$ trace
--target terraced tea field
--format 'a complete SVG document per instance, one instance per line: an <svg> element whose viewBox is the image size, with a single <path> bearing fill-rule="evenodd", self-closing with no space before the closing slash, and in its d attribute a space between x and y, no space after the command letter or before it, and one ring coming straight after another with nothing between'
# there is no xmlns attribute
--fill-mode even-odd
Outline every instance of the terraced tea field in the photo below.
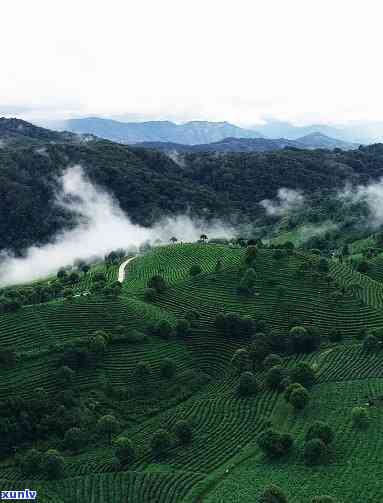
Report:
<svg viewBox="0 0 383 503"><path fill-rule="evenodd" d="M77 394L97 409L102 404L104 414L114 414L120 419L120 430L114 435L128 437L135 444L136 458L127 466L116 468L113 447L95 435L83 451L76 453L63 448L62 437L56 438L54 446L62 450L65 460L64 477L52 481L36 476L26 481L10 456L0 467L1 487L36 487L42 502L64 503L189 502L255 502L265 486L274 483L281 487L291 503L309 503L312 496L329 493L343 503L383 501L383 489L378 475L382 442L383 408L372 407L368 430L355 430L351 423L351 409L383 393L383 352L367 353L355 337L361 328L383 328L383 286L377 281L355 272L346 264L330 261L330 274L340 286L360 285L346 290L336 301L330 296L333 287L311 267L319 259L298 251L277 260L267 247L257 252L255 294L249 297L239 293L240 265L246 250L237 247L203 244L177 244L157 248L129 263L126 268L122 294L112 300L95 294L66 301L62 300L26 307L17 312L0 315L0 351L13 346L21 357L14 368L0 368L0 400L12 396L29 397L41 386L53 396L62 390L56 375L60 356L70 342L87 339L98 329L114 335L122 325L128 333L137 330L147 336L135 342L121 340L108 344L100 366L76 372L73 383ZM286 332L292 319L304 326L317 325L322 335L322 347L315 353L283 356L283 365L288 369L305 360L316 368L316 382L311 391L309 405L301 412L294 412L281 393L266 387L266 370L256 370L259 392L254 397L239 397L238 376L230 362L236 349L243 347L246 341L218 334L214 324L215 316L220 311L237 313L265 321L268 328ZM318 418L330 423L335 432L334 454L328 463L312 467L306 465L303 458L304 436L309 425ZM268 424L294 435L295 449L281 461L267 461L255 443L257 436ZM200 317L186 337L163 339L151 332L151 326L160 320L167 320L173 325L190 310L198 311ZM169 287L151 303L144 301L143 293L149 278L161 273ZM170 431L172 445L162 457L154 456L150 440L161 427ZM187 419L193 429L193 441L186 446L175 441L174 428L179 419ZM175 377L165 380L160 371L164 359L171 359L176 367ZM340 329L345 338L339 344L329 343L327 336L334 327ZM151 369L146 379L135 372L140 361ZM192 278L188 272L193 264L201 265L202 272ZM82 279L81 288L90 288L93 271ZM108 271L108 282L117 280L117 265ZM222 268L216 273L217 261L222 262ZM48 442L42 439L41 448Z"/></svg>

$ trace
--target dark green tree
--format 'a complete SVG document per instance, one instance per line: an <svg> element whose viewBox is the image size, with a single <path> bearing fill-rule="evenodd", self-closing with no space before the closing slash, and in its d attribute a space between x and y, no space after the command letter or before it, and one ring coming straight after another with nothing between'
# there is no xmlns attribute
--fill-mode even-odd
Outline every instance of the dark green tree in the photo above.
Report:
<svg viewBox="0 0 383 503"><path fill-rule="evenodd" d="M271 486L266 487L261 494L258 501L260 503L287 503L287 497L279 487L274 485L269 485Z"/></svg>
<svg viewBox="0 0 383 503"><path fill-rule="evenodd" d="M176 366L175 361L169 358L164 358L160 363L160 372L161 376L167 378L173 378L176 372Z"/></svg>
<svg viewBox="0 0 383 503"><path fill-rule="evenodd" d="M119 437L113 441L113 446L115 455L121 465L126 465L131 463L135 460L136 454L135 449L132 442L129 438L123 436Z"/></svg>
<svg viewBox="0 0 383 503"><path fill-rule="evenodd" d="M306 388L305 388L301 386L294 389L293 389L289 395L289 403L297 410L301 410L305 408L309 401L310 397L309 393Z"/></svg>
<svg viewBox="0 0 383 503"><path fill-rule="evenodd" d="M306 442L312 439L318 438L323 441L327 446L333 441L334 437L334 433L330 426L326 423L322 421L315 421L310 427L306 434L305 438Z"/></svg>
<svg viewBox="0 0 383 503"><path fill-rule="evenodd" d="M313 385L315 381L315 374L313 369L310 365L305 362L300 362L292 368L290 374L291 382L298 383L307 388Z"/></svg>
<svg viewBox="0 0 383 503"><path fill-rule="evenodd" d="M64 459L57 450L53 449L49 449L46 453L43 454L42 467L42 471L45 476L49 479L53 479L61 477L63 475L64 469L65 464Z"/></svg>
<svg viewBox="0 0 383 503"><path fill-rule="evenodd" d="M159 294L163 292L167 289L167 285L164 279L161 275L156 275L152 277L151 277L149 281L148 282L148 288L152 288L156 290Z"/></svg>
<svg viewBox="0 0 383 503"><path fill-rule="evenodd" d="M282 389L282 385L286 376L286 372L284 368L282 366L278 365L269 369L266 375L266 383L270 389L278 390Z"/></svg>
<svg viewBox="0 0 383 503"><path fill-rule="evenodd" d="M80 451L86 442L86 436L85 432L81 429L77 427L72 427L66 431L64 438L64 444L66 448L72 451Z"/></svg>
<svg viewBox="0 0 383 503"><path fill-rule="evenodd" d="M107 415L101 416L97 422L97 429L100 434L106 436L109 446L112 440L112 435L118 431L120 427L119 421L113 415L109 414Z"/></svg>
<svg viewBox="0 0 383 503"><path fill-rule="evenodd" d="M245 396L254 395L256 394L258 390L258 386L257 381L255 376L252 372L248 371L245 371L247 372L243 372L240 376L239 387L239 392L241 396Z"/></svg>
<svg viewBox="0 0 383 503"><path fill-rule="evenodd" d="M188 421L184 420L178 420L175 425L174 428L174 432L175 434L182 444L188 444L190 443L192 439L193 433L191 425Z"/></svg>
<svg viewBox="0 0 383 503"><path fill-rule="evenodd" d="M202 271L202 269L200 265L198 264L193 264L190 268L189 270L190 276L195 276L199 275Z"/></svg>
<svg viewBox="0 0 383 503"><path fill-rule="evenodd" d="M263 431L257 438L257 443L261 450L267 455L273 457L280 457L288 453L292 447L294 442L293 438L290 434L286 433L281 433L271 428Z"/></svg>
<svg viewBox="0 0 383 503"><path fill-rule="evenodd" d="M163 429L160 429L154 434L151 440L151 449L154 455L157 456L164 454L172 445L171 437L168 431Z"/></svg>
<svg viewBox="0 0 383 503"><path fill-rule="evenodd" d="M324 459L328 453L328 448L326 444L319 438L312 438L305 443L304 454L305 462L309 465L318 464L322 463Z"/></svg>

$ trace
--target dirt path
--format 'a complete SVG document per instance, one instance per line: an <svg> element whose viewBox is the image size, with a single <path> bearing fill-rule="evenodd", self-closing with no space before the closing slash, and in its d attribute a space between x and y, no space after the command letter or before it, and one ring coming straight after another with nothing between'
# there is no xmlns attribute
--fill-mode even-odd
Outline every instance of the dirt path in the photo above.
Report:
<svg viewBox="0 0 383 503"><path fill-rule="evenodd" d="M128 263L132 261L132 260L136 258L136 256L135 256L126 260L119 266L118 277L118 282L122 283L124 281L125 275L125 269Z"/></svg>

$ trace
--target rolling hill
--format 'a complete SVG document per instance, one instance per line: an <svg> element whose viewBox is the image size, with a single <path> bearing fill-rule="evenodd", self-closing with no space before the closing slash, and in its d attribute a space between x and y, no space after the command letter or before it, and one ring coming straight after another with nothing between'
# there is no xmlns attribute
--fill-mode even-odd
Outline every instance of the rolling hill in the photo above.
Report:
<svg viewBox="0 0 383 503"><path fill-rule="evenodd" d="M270 483L278 485L292 503L304 503L315 496L327 494L344 503L363 501L374 503L383 497L381 485L371 474L376 473L380 458L382 409L378 406L370 408L368 429L354 429L350 411L382 393L382 350L367 351L359 335L361 329L380 331L383 327L380 299L383 285L357 273L335 259L328 261L330 280L318 269L320 258L297 249L277 256L274 248L262 247L257 250L255 293L246 296L238 291L246 248L221 244L187 243L154 248L128 264L121 291L110 298L97 289L90 296L59 299L27 306L16 312L0 315L0 353L13 346L17 355L15 367L1 367L0 402L16 396L21 408L28 407L22 417L33 425L33 446L43 451L49 447L59 450L64 460L63 474L53 479L38 473L24 477L11 454L0 466L0 482L6 488L35 487L42 503L133 501L147 502L254 501ZM309 391L310 401L302 411L295 411L285 398L284 391L269 387L267 369L261 364L254 369L258 390L252 397L238 394L239 374L231 362L236 350L249 347L251 339L238 333L220 333L215 320L219 312L234 312L257 322L253 341L258 345L265 335L275 344L286 376L302 361L315 368L315 382ZM85 347L98 329L109 335L109 341L96 365L76 366L73 380L64 387L58 371L63 357L73 345ZM335 435L329 456L315 465L306 464L304 456L306 430L318 419L329 423ZM270 459L262 454L256 439L271 426L294 436L294 449L282 459ZM96 425L105 414L117 417L119 424L113 438L128 437L135 450L135 459L121 465L116 464L114 447ZM311 352L299 353L283 350L283 341L288 342L292 319L308 329L314 325L319 329L321 345ZM107 283L114 282L118 267L100 264L80 276L77 291L92 288L99 272L107 272ZM150 279L160 273L168 286L151 301L146 300L145 290ZM162 454L155 454L151 448L153 436L161 429L170 431L170 443ZM87 441L78 448L69 448L66 431L74 425L87 433ZM192 426L192 441L181 445L174 432L179 420L185 420ZM162 319L177 327L177 335L162 336L152 329ZM175 366L175 374L166 378L162 373L163 363L170 360ZM189 313L198 313L188 330L180 323ZM3 408L0 413L0 427L4 427L4 416L14 409ZM30 443L27 436L18 454L23 456ZM334 328L340 330L342 337L334 342L331 337ZM190 269L196 263L202 271L191 277ZM34 407L43 407L47 416L42 418ZM148 374L137 374L143 364L149 369ZM358 282L360 289L341 287ZM0 449L4 453L4 440Z"/></svg>

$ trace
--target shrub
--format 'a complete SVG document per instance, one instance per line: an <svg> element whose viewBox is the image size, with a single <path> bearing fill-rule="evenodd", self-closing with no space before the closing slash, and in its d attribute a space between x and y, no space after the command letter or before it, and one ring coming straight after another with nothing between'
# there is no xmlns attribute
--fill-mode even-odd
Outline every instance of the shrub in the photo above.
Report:
<svg viewBox="0 0 383 503"><path fill-rule="evenodd" d="M167 288L167 286L166 282L162 276L160 275L156 275L152 277L149 279L147 287L153 289L157 292L160 293L164 292Z"/></svg>
<svg viewBox="0 0 383 503"><path fill-rule="evenodd" d="M260 502L258 503L287 503L287 498L283 492L279 487L274 485L271 485L264 489L264 490L260 496L258 501Z"/></svg>
<svg viewBox="0 0 383 503"><path fill-rule="evenodd" d="M338 329L332 329L330 332L329 337L329 341L332 342L336 343L337 342L341 342L343 338L342 332Z"/></svg>
<svg viewBox="0 0 383 503"><path fill-rule="evenodd" d="M359 262L357 266L357 271L361 273L365 274L367 273L369 269L369 265L367 261L363 260Z"/></svg>
<svg viewBox="0 0 383 503"><path fill-rule="evenodd" d="M176 365L174 361L168 358L166 358L160 362L160 372L161 376L167 378L171 378L175 375L176 371Z"/></svg>
<svg viewBox="0 0 383 503"><path fill-rule="evenodd" d="M144 379L150 376L151 372L151 369L149 364L143 361L139 361L134 369L134 374L136 378L140 379Z"/></svg>
<svg viewBox="0 0 383 503"><path fill-rule="evenodd" d="M301 386L292 390L289 397L289 401L294 408L294 409L299 410L300 410L304 409L308 402L309 402L310 396L306 388L305 388Z"/></svg>
<svg viewBox="0 0 383 503"><path fill-rule="evenodd" d="M113 444L115 455L119 462L124 465L133 462L135 458L135 450L131 441L126 437L119 437L113 441Z"/></svg>
<svg viewBox="0 0 383 503"><path fill-rule="evenodd" d="M27 477L38 474L42 467L43 455L39 450L35 449L31 449L26 452L25 456L18 459L18 463L20 468L23 475Z"/></svg>
<svg viewBox="0 0 383 503"><path fill-rule="evenodd" d="M122 337L122 340L124 340L128 343L134 343L145 342L147 339L147 335L135 329L133 329L129 331Z"/></svg>
<svg viewBox="0 0 383 503"><path fill-rule="evenodd" d="M288 453L292 446L294 442L293 438L290 434L286 433L281 433L277 431L270 428L262 432L257 438L257 443L260 448L266 455L274 457L279 457L284 455Z"/></svg>
<svg viewBox="0 0 383 503"><path fill-rule="evenodd" d="M111 443L112 435L117 432L120 426L120 424L117 420L113 415L105 415L101 417L100 417L97 423L97 429L99 433L106 436L109 444Z"/></svg>
<svg viewBox="0 0 383 503"><path fill-rule="evenodd" d="M240 377L239 387L239 391L240 395L244 396L253 395L257 393L258 389L257 381L255 375L251 372L247 371L247 372L242 373Z"/></svg>
<svg viewBox="0 0 383 503"><path fill-rule="evenodd" d="M293 391L297 389L303 388L303 386L299 383L290 383L286 388L285 393L285 397L288 402L290 400L290 396Z"/></svg>
<svg viewBox="0 0 383 503"><path fill-rule="evenodd" d="M168 431L164 430L165 429L160 429L154 434L151 440L151 448L154 455L160 455L167 451L171 446L171 437Z"/></svg>
<svg viewBox="0 0 383 503"><path fill-rule="evenodd" d="M302 386L309 387L313 385L315 381L315 374L313 368L308 364L302 361L293 367L290 373L291 381L293 382L300 383Z"/></svg>
<svg viewBox="0 0 383 503"><path fill-rule="evenodd" d="M250 266L251 266L254 264L257 254L257 246L255 245L249 245L248 247L247 245L245 256L245 263Z"/></svg>
<svg viewBox="0 0 383 503"><path fill-rule="evenodd" d="M334 437L334 433L330 426L326 423L321 421L315 421L310 427L306 434L306 442L312 439L316 438L321 440L327 445L333 441Z"/></svg>
<svg viewBox="0 0 383 503"><path fill-rule="evenodd" d="M190 276L195 276L201 273L202 271L202 269L200 265L198 264L193 264L190 268L189 272Z"/></svg>
<svg viewBox="0 0 383 503"><path fill-rule="evenodd" d="M58 382L60 383L63 388L70 387L73 383L75 376L75 372L70 367L63 365L65 366L61 366L57 373Z"/></svg>
<svg viewBox="0 0 383 503"><path fill-rule="evenodd" d="M296 326L291 328L289 332L291 344L294 351L300 353L307 353L315 350L319 347L320 343L320 335L316 327L310 327L307 329L301 326Z"/></svg>
<svg viewBox="0 0 383 503"><path fill-rule="evenodd" d="M170 338L173 334L173 327L169 321L165 319L163 319L158 322L155 329L156 334L161 337L165 339L166 339Z"/></svg>
<svg viewBox="0 0 383 503"><path fill-rule="evenodd" d="M250 361L249 352L244 348L240 348L235 351L235 352L231 360L231 363L240 373L248 369L250 365Z"/></svg>
<svg viewBox="0 0 383 503"><path fill-rule="evenodd" d="M374 352L378 350L380 345L378 338L372 334L368 334L365 338L363 342L363 349L367 352Z"/></svg>
<svg viewBox="0 0 383 503"><path fill-rule="evenodd" d="M269 369L276 366L282 366L283 362L282 358L279 355L275 354L271 354L267 356L266 357L263 362L263 366L267 369Z"/></svg>
<svg viewBox="0 0 383 503"><path fill-rule="evenodd" d="M359 428L364 428L368 425L369 421L369 414L367 409L359 406L360 407L354 407L351 412L352 422L354 427Z"/></svg>
<svg viewBox="0 0 383 503"><path fill-rule="evenodd" d="M266 375L266 382L269 388L279 390L277 389L282 389L282 383L285 377L285 371L283 367L279 365L278 365L269 369Z"/></svg>
<svg viewBox="0 0 383 503"><path fill-rule="evenodd" d="M149 288L149 287L144 290L144 297L145 301L150 302L154 302L157 296L157 291L153 288Z"/></svg>
<svg viewBox="0 0 383 503"><path fill-rule="evenodd" d="M306 442L304 452L304 456L306 464L310 465L314 464L318 464L322 462L328 451L327 445L319 438L312 438Z"/></svg>
<svg viewBox="0 0 383 503"><path fill-rule="evenodd" d="M42 470L46 477L50 479L58 478L58 477L62 476L64 469L64 458L60 455L58 451L54 449L49 449L43 456L42 466Z"/></svg>
<svg viewBox="0 0 383 503"><path fill-rule="evenodd" d="M191 327L191 323L186 318L184 319L180 319L177 321L176 328L176 333L178 337L186 337L190 335Z"/></svg>
<svg viewBox="0 0 383 503"><path fill-rule="evenodd" d="M241 292L249 295L254 293L254 291L256 280L256 273L254 269L252 268L248 268L245 272L242 278L240 283L239 290Z"/></svg>
<svg viewBox="0 0 383 503"><path fill-rule="evenodd" d="M89 348L90 346L90 350L99 356L103 355L105 351L107 344L107 342L105 338L101 333L97 333L94 337L91 338Z"/></svg>
<svg viewBox="0 0 383 503"><path fill-rule="evenodd" d="M242 317L237 313L218 313L215 319L215 323L217 330L226 336L243 337L248 337L252 335L255 331L255 321L250 317L246 316Z"/></svg>
<svg viewBox="0 0 383 503"><path fill-rule="evenodd" d="M193 434L192 429L192 428L189 422L185 420L180 420L178 421L177 421L174 428L174 432L175 434L182 444L187 444L191 442Z"/></svg>
<svg viewBox="0 0 383 503"><path fill-rule="evenodd" d="M80 450L84 446L86 441L86 437L84 431L77 427L73 427L66 431L64 438L64 444L67 449L74 451Z"/></svg>
<svg viewBox="0 0 383 503"><path fill-rule="evenodd" d="M194 310L187 310L185 314L185 319L189 321L191 323L196 322L200 317L200 315L198 311Z"/></svg>
<svg viewBox="0 0 383 503"><path fill-rule="evenodd" d="M222 261L219 259L218 259L215 266L215 269L214 269L217 273L221 271L223 267ZM211 243L211 240L210 241Z"/></svg>

